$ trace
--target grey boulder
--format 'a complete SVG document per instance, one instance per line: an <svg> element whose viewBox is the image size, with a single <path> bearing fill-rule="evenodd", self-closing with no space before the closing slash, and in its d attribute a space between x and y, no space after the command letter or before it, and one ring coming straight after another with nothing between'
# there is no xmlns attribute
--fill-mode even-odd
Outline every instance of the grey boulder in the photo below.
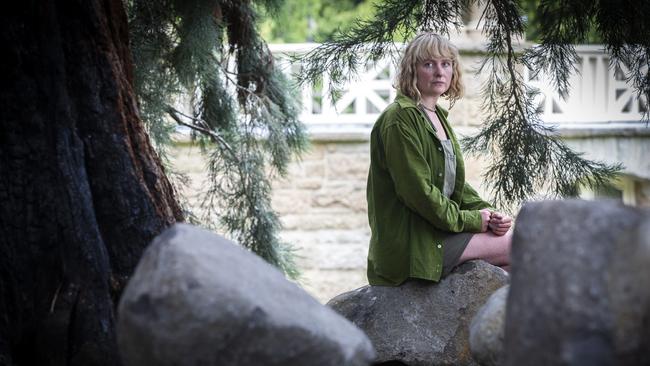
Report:
<svg viewBox="0 0 650 366"><path fill-rule="evenodd" d="M502 364L503 358L504 329L505 325L506 304L509 286L506 285L495 292L490 296L485 304L479 310L471 322L469 340L471 352L474 359L482 366L497 366Z"/></svg>
<svg viewBox="0 0 650 366"><path fill-rule="evenodd" d="M354 325L317 301L295 284L285 279L283 274L252 253L213 233L187 225L177 224L157 237L146 251L126 289L119 304L117 331L119 349L125 364L130 366L159 365L333 365L367 365L374 359L374 351L368 338Z"/></svg>
<svg viewBox="0 0 650 366"><path fill-rule="evenodd" d="M377 352L377 362L398 362L409 366L454 365L476 365L471 356L468 342L469 324L479 307L483 305L491 294L508 282L508 275L500 268L491 265L483 261L471 261L463 264L438 283L419 280L411 280L398 287L367 286L339 295L328 302L329 306L350 320L365 332L371 340Z"/></svg>
<svg viewBox="0 0 650 366"><path fill-rule="evenodd" d="M565 200L526 204L520 212L513 238L511 283L508 297L505 332L505 365L524 365L650 365L650 228L650 211L628 207L613 201L593 201Z"/></svg>

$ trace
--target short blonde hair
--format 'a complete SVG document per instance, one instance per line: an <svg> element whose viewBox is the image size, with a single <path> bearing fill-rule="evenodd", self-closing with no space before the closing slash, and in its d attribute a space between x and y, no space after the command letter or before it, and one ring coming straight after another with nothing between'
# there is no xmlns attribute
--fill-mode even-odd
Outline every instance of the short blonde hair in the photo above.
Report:
<svg viewBox="0 0 650 366"><path fill-rule="evenodd" d="M452 80L449 89L442 95L451 101L452 105L463 96L464 88L462 81L462 77L461 68L459 62L459 53L457 48L446 39L439 35L429 32L424 32L417 35L407 46L401 60L396 82L396 88L403 94L411 98L419 103L421 99L421 95L417 87L417 64L426 60L445 58L452 60L453 66Z"/></svg>

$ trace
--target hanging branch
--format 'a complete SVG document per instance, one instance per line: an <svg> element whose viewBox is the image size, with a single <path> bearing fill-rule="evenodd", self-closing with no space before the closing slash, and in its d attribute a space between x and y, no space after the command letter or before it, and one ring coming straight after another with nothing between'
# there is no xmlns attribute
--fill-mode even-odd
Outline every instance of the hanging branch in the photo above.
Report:
<svg viewBox="0 0 650 366"><path fill-rule="evenodd" d="M491 184L492 197L497 205L511 209L521 202L542 194L565 197L577 195L579 186L584 185L591 188L605 184L615 177L621 166L591 161L574 152L554 133L554 129L545 126L539 117L534 101L536 92L527 86L517 66L523 64L520 54L513 46L513 39L522 39L524 29L517 4L507 0L492 0L487 2L483 17L485 24L483 31L489 40L484 63L481 71L488 65L492 65L486 85L482 91L483 98L490 104L482 106L487 115L483 127L477 135L463 140L463 145L468 152L477 154L488 152L492 157L483 178ZM571 56L572 45L568 51L549 54L543 52L559 50L558 46L536 51L549 63L561 68L569 74L573 65ZM568 94L568 74L557 75L555 85Z"/></svg>
<svg viewBox="0 0 650 366"><path fill-rule="evenodd" d="M298 119L299 106L284 75L275 67L272 56L255 30L256 14L251 1L216 2L209 0L168 0L154 3L144 0L136 0L128 3L133 54L136 67L135 78L142 116L162 155L171 141L169 137L175 126L171 121L191 129L192 138L200 142L207 157L208 185L202 201L202 224L217 229L224 229L232 239L251 250L292 277L297 276L290 245L280 241L278 235L281 225L271 205L270 177L274 174L285 175L292 156L302 153L308 144L304 127ZM181 113L172 102L181 96L190 101L191 113ZM263 5L270 9L277 8L279 1L266 0ZM228 59L234 57L236 70L227 70Z"/></svg>
<svg viewBox="0 0 650 366"><path fill-rule="evenodd" d="M207 127L207 123L204 121L187 115L168 105L167 112L179 125L187 127L211 138L223 147L232 157L236 159L236 154L222 136L218 135L215 131L212 130ZM187 118L191 120L196 123L188 123L182 120L181 116Z"/></svg>
<svg viewBox="0 0 650 366"><path fill-rule="evenodd" d="M325 42L315 49L295 60L303 63L303 69L298 77L298 82L302 85L321 81L323 75L326 71L330 79L327 87L333 100L340 91L340 86L349 81L356 76L361 67L386 57L393 57L398 53L398 49L393 41L397 38L408 39L412 37L418 28L426 27L442 34L448 34L451 27L458 29L463 24L458 21L461 8L457 5L458 1L427 1L430 6L423 8L420 0L387 0L375 6L375 18L367 21L358 21L348 30L334 35L334 40ZM432 9L437 9L439 16L435 17L428 16Z"/></svg>
<svg viewBox="0 0 650 366"><path fill-rule="evenodd" d="M448 34L451 28L459 28L461 15L477 3L485 6L482 18L486 27L482 30L488 40L486 55L478 73L488 73L488 81L482 86L483 108L486 117L481 130L476 136L463 140L464 147L472 153L488 153L491 157L485 177L490 186L495 203L507 209L540 194L565 197L577 194L578 185L592 187L605 184L613 178L622 167L588 160L568 148L551 127L545 125L539 117L534 99L537 92L526 85L519 70L524 66L553 75L553 83L563 97L569 94L569 75L574 71L577 58L573 45L580 40L567 36L575 31L574 38L586 35L593 13L603 17L603 9L607 4L578 1L570 4L564 1L542 1L543 17L548 23L540 29L544 41L539 47L528 50L516 49L516 39L523 39L524 26L518 2L511 0L474 1L470 0L427 1L383 1L377 5L375 19L358 23L346 32L335 35L334 40L321 45L303 58L305 64L301 79L302 84L318 81L324 73L329 73L333 91L352 78L360 65L385 56L396 49L392 41L399 36L409 39L419 30L430 30L440 34ZM631 78L642 95L649 96L648 57L649 27L638 26L636 38L624 36L609 44L615 58L631 66ZM600 19L601 31L617 34L611 24ZM628 45L621 41L636 39L646 47ZM646 8L646 4L634 6Z"/></svg>

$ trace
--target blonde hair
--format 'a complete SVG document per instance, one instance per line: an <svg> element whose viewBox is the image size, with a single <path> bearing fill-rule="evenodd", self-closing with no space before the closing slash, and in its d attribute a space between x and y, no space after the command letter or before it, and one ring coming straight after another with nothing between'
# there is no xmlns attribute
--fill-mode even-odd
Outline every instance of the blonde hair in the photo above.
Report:
<svg viewBox="0 0 650 366"><path fill-rule="evenodd" d="M446 39L439 35L429 32L424 32L417 35L407 46L401 60L396 82L396 88L403 94L411 98L419 103L421 99L421 95L417 87L417 64L426 60L445 58L452 60L453 66L452 80L449 89L441 95L450 100L452 106L459 99L463 96L464 88L462 81L462 75L459 60L459 53L457 48Z"/></svg>

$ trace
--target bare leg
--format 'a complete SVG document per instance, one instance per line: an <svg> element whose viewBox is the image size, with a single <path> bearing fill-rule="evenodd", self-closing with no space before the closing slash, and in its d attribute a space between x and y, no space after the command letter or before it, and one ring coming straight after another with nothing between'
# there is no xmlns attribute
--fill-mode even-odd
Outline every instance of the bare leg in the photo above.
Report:
<svg viewBox="0 0 650 366"><path fill-rule="evenodd" d="M504 270L509 271L510 259L510 253L512 237L512 229L502 236L497 236L490 231L483 233L479 233L474 235L468 244L460 258L459 264L469 260L482 259L494 265L502 267Z"/></svg>

